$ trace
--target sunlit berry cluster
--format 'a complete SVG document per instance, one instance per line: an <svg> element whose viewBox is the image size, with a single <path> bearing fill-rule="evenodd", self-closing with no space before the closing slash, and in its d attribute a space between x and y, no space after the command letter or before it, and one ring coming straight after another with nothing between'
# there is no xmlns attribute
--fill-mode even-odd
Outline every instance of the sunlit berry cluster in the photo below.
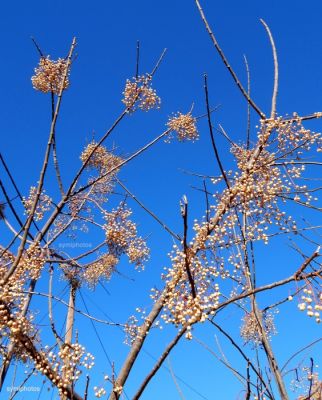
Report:
<svg viewBox="0 0 322 400"><path fill-rule="evenodd" d="M139 76L136 78L132 78L132 80L127 80L123 94L123 102L129 111L133 112L138 108L142 110L147 111L154 108L159 108L161 103L160 99L157 95L155 90L151 87L152 83L152 79L151 75L147 74L145 75Z"/></svg>
<svg viewBox="0 0 322 400"><path fill-rule="evenodd" d="M98 182L93 185L93 190L97 193L108 193L112 190L113 186L114 179L119 170L118 166L123 162L122 158L113 154L113 153L107 150L103 145L99 145L94 140L88 144L82 153L80 157L83 164L86 164L86 168L91 169L96 169L98 172L98 177L103 177ZM95 177L91 178L89 182L91 182L97 179L96 175Z"/></svg>
<svg viewBox="0 0 322 400"><path fill-rule="evenodd" d="M171 117L167 123L167 127L174 133L175 133L178 140L182 142L183 141L194 141L198 139L199 135L196 124L196 118L193 117L190 112L186 114L183 114L179 112L172 117Z"/></svg>
<svg viewBox="0 0 322 400"><path fill-rule="evenodd" d="M6 251L1 248L0 267L0 300L1 298L0 307L0 334L2 338L11 335L11 331L9 327L8 322L11 318L12 322L15 316L19 315L23 306L24 297L24 287L26 279L26 275L24 271L19 271L16 277L11 276L6 284L4 284L4 279L11 265L14 260L14 256L8 251ZM12 323L10 323L11 327Z"/></svg>
<svg viewBox="0 0 322 400"><path fill-rule="evenodd" d="M85 282L91 287L94 288L100 280L109 280L116 266L119 261L115 255L111 254L105 254L95 261L91 263L84 267L84 271L82 277Z"/></svg>
<svg viewBox="0 0 322 400"><path fill-rule="evenodd" d="M256 144L253 148L232 145L232 151L237 161L238 171L227 173L228 187L214 194L215 203L207 212L207 216L199 223L194 221L195 236L185 253L181 248L175 248L171 256L172 266L164 277L167 284L168 295L165 308L165 321L177 324L189 324L196 320L203 320L209 311L213 312L218 304L219 291L216 278L234 277L240 288L244 288L242 282L246 273L243 258L239 252L238 246L243 246L250 241L261 240L267 244L269 236L269 227L274 224L279 230L289 232L298 230L294 219L283 210L284 203L288 200L293 200L296 195L305 197L305 205L313 199L305 185L298 183L302 176L304 166L288 165L279 165L281 155L276 153L276 144L280 135L280 149L294 151L298 158L297 146L310 141L310 145L319 143L319 134L310 135L300 124L284 123L280 119L269 121L262 121ZM245 341L258 342L260 338L258 332L254 314L246 314L241 332ZM262 316L263 324L268 335L275 333L273 314L267 313ZM246 221L243 233L240 228L240 222L244 217ZM227 264L233 265L233 270L231 274ZM190 269L190 279L186 268ZM237 244L236 251L231 251ZM227 256L226 251L232 252Z"/></svg>
<svg viewBox="0 0 322 400"><path fill-rule="evenodd" d="M15 353L20 360L25 360L27 357L23 346L20 342L20 336L23 335L31 336L34 340L38 333L32 323L33 317L29 315L28 317L21 317L21 310L22 308L19 303L13 304L8 304L4 301L0 300L0 334L1 338L10 338L11 341L15 343ZM16 296L16 299L22 300Z"/></svg>
<svg viewBox="0 0 322 400"><path fill-rule="evenodd" d="M150 251L144 239L140 237L136 237L135 239L131 240L128 246L126 253L128 257L130 262L138 267L144 268L144 263L149 259Z"/></svg>
<svg viewBox="0 0 322 400"><path fill-rule="evenodd" d="M266 334L269 338L277 333L275 326L273 313L269 312L264 313L260 312L260 315L256 315L253 311L249 313L246 313L243 319L243 323L241 327L240 332L241 336L246 343L250 343L256 346L260 345L262 342L262 335L260 326L262 326ZM256 317L261 318L260 325Z"/></svg>
<svg viewBox="0 0 322 400"><path fill-rule="evenodd" d="M33 215L34 219L36 220L40 220L44 217L45 211L46 213L50 209L52 202L50 197L43 191L40 195L37 204L35 211ZM28 197L23 197L23 201L26 211L28 215L31 213L33 206L37 196L37 188L33 186L31 187L30 188L30 192Z"/></svg>
<svg viewBox="0 0 322 400"><path fill-rule="evenodd" d="M59 366L61 375L63 376L64 382L70 384L78 380L82 372L80 367L83 367L87 369L91 369L94 365L94 357L91 353L86 353L85 348L78 343L74 343L72 344L66 344L59 350L54 369Z"/></svg>
<svg viewBox="0 0 322 400"><path fill-rule="evenodd" d="M32 243L24 253L19 264L19 275L23 271L32 279L38 279L45 263L45 253L38 243Z"/></svg>
<svg viewBox="0 0 322 400"><path fill-rule="evenodd" d="M110 253L115 255L118 259L122 254L126 254L129 258L130 262L134 264L138 267L143 268L143 263L149 258L149 251L144 240L137 236L137 228L135 223L128 218L132 215L132 211L126 207L125 203L121 203L118 207L110 212L105 212L104 215L105 222L104 229L106 237L106 242L109 248Z"/></svg>
<svg viewBox="0 0 322 400"><path fill-rule="evenodd" d="M188 263L186 261L186 256L182 250L175 245L173 251L170 255L172 263L172 267L168 269L163 278L166 282L167 296L163 314L162 315L163 320L167 323L172 323L176 325L191 325L197 322L204 322L209 315L213 314L219 303L220 293L218 283L214 281L218 275L218 271L201 258L196 256L189 258ZM188 279L187 267L189 269L193 282Z"/></svg>
<svg viewBox="0 0 322 400"><path fill-rule="evenodd" d="M99 387L95 386L94 389L94 393L95 397L100 398L101 398L106 395L106 389L102 387Z"/></svg>
<svg viewBox="0 0 322 400"><path fill-rule="evenodd" d="M90 353L86 353L84 347L77 343L72 344L64 344L56 353L47 345L42 351L35 351L35 349L29 346L25 349L29 352L30 359L32 360L37 371L48 377L53 384L57 387L60 396L64 396L68 395L67 388L73 386L79 378L82 372L82 368L91 369L94 364L94 358Z"/></svg>
<svg viewBox="0 0 322 400"><path fill-rule="evenodd" d="M303 290L303 294L301 297L301 301L298 305L298 309L301 311L305 311L308 316L315 319L316 322L319 323L321 322L321 318L320 311L322 311L322 291L315 291L313 287L309 287L311 288L304 288Z"/></svg>
<svg viewBox="0 0 322 400"><path fill-rule="evenodd" d="M66 75L67 61L61 58L55 61L53 59L52 61L49 56L46 57L41 57L37 68L35 68L35 75L31 78L34 89L38 90L44 93L52 92L58 95L61 89L64 90L68 88L69 84L68 73Z"/></svg>
<svg viewBox="0 0 322 400"><path fill-rule="evenodd" d="M322 139L320 133L313 132L303 126L303 122L301 118L295 112L292 117L287 119L283 119L282 117L279 117L271 123L273 124L272 129L276 129L277 134L274 143L277 142L278 150L277 154L280 156L300 156L305 151L310 150L311 146L317 144L317 149L321 149L322 145Z"/></svg>
<svg viewBox="0 0 322 400"><path fill-rule="evenodd" d="M310 366L306 365L301 368L296 368L296 374L295 379L291 382L293 390L300 390L306 394L297 397L297 400L320 400L322 395L322 383L319 377L319 373L316 369L320 366L316 364L312 366L312 362Z"/></svg>
<svg viewBox="0 0 322 400"><path fill-rule="evenodd" d="M137 338L139 330L139 321L136 316L132 315L133 316L130 316L124 328L125 336L125 338L124 343L130 346L131 346L136 338Z"/></svg>

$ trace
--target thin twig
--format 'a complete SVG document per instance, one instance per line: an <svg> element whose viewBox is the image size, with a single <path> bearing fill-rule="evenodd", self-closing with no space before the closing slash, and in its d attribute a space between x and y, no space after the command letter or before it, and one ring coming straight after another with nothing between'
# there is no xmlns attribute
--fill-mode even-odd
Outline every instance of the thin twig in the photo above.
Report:
<svg viewBox="0 0 322 400"><path fill-rule="evenodd" d="M248 102L261 118L262 119L266 119L266 116L249 96L247 92L244 88L228 61L222 49L221 49L213 32L211 29L209 24L201 7L199 0L195 0L198 9L203 22L210 37L219 55L227 69L231 75L234 81L241 92Z"/></svg>
<svg viewBox="0 0 322 400"><path fill-rule="evenodd" d="M196 299L197 293L193 277L191 272L190 265L190 258L189 254L190 250L188 246L187 240L188 226L188 202L186 196L183 196L182 202L180 203L181 209L181 213L183 220L184 226L183 245L183 249L185 256L185 267L189 282L191 289L192 297Z"/></svg>
<svg viewBox="0 0 322 400"><path fill-rule="evenodd" d="M216 144L213 132L213 128L212 127L210 109L209 100L208 87L207 76L205 73L204 78L204 87L205 93L206 105L208 120L209 131L211 139L212 145L215 155L221 174L224 179L227 186L229 189L230 185L229 182L223 167L219 154Z"/></svg>
<svg viewBox="0 0 322 400"><path fill-rule="evenodd" d="M185 334L186 330L188 329L184 327L180 330L176 336L168 345L149 373L145 378L144 380L135 394L132 400L138 400L141 396L149 383L151 380L155 375L162 365L165 360L184 334Z"/></svg>
<svg viewBox="0 0 322 400"><path fill-rule="evenodd" d="M182 399L180 400L185 400L185 398L179 385L177 381L171 365L170 360L168 357L168 364L170 373L177 390L180 398Z"/></svg>
<svg viewBox="0 0 322 400"><path fill-rule="evenodd" d="M137 204L139 204L142 209L144 210L154 219L169 233L176 239L180 241L182 240L180 236L174 232L163 222L160 219L157 215L146 207L130 190L117 178L116 177L117 182Z"/></svg>
<svg viewBox="0 0 322 400"><path fill-rule="evenodd" d="M247 120L246 139L246 149L248 150L250 146L250 132L251 122L250 105L248 101L247 106ZM246 55L244 55L244 60L246 69L247 79L247 93L250 98L251 92L251 86L250 71L248 61L246 57Z"/></svg>
<svg viewBox="0 0 322 400"><path fill-rule="evenodd" d="M274 119L276 116L276 105L278 90L278 80L279 76L278 67L278 60L276 48L272 34L269 27L263 19L260 19L260 21L263 25L264 26L267 33L268 34L272 49L273 54L274 68L274 84L272 97L271 114L271 119Z"/></svg>

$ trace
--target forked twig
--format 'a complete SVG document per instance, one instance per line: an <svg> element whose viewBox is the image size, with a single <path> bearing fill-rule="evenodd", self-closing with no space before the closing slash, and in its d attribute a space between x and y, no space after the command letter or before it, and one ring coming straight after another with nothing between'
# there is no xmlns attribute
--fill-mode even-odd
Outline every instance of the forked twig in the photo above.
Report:
<svg viewBox="0 0 322 400"><path fill-rule="evenodd" d="M207 31L214 45L222 60L224 64L228 70L237 86L241 92L248 102L257 113L261 119L266 119L265 114L261 110L249 96L247 92L244 88L236 74L232 68L218 42L212 30L211 29L209 24L201 7L199 0L195 0L198 9Z"/></svg>

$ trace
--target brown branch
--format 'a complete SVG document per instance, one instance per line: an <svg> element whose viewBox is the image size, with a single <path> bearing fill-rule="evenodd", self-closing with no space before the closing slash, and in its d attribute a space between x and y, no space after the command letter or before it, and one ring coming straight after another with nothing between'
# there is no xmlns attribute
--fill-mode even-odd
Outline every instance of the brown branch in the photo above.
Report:
<svg viewBox="0 0 322 400"><path fill-rule="evenodd" d="M56 339L56 341L59 347L63 344L63 340L62 339L59 335L55 327L53 316L52 305L52 291L53 271L53 267L54 266L50 265L49 270L49 284L48 303L48 311L49 319L52 331Z"/></svg>
<svg viewBox="0 0 322 400"><path fill-rule="evenodd" d="M296 272L295 275L295 279L298 280L302 274L303 272L312 261L319 256L320 256L319 251L320 253L320 246L318 246L318 247L315 251L310 257L306 258L306 259L300 267Z"/></svg>
<svg viewBox="0 0 322 400"><path fill-rule="evenodd" d="M127 357L122 367L120 372L117 377L114 387L118 386L123 387L143 346L144 342L149 331L153 323L158 316L162 309L166 298L166 291L164 290L160 297L155 303L152 309L139 329L139 334L135 340ZM113 388L112 392L109 398L111 400L118 400L121 394Z"/></svg>
<svg viewBox="0 0 322 400"><path fill-rule="evenodd" d="M42 190L45 176L47 169L50 152L54 135L56 123L57 121L60 109L65 82L68 74L72 56L74 49L76 45L76 38L73 39L68 56L64 73L59 93L54 116L52 120L51 125L48 141L45 154L44 160L39 179L36 195L31 208L29 217L28 218L24 230L24 234L18 249L18 252L15 260L11 267L8 271L3 280L3 284L6 284L17 268L22 257L29 231L33 218Z"/></svg>
<svg viewBox="0 0 322 400"><path fill-rule="evenodd" d="M135 394L132 400L138 400L141 396L149 383L158 371L169 354L179 341L181 338L185 333L187 329L186 327L183 327L176 336L168 345L149 373L145 378L144 380Z"/></svg>

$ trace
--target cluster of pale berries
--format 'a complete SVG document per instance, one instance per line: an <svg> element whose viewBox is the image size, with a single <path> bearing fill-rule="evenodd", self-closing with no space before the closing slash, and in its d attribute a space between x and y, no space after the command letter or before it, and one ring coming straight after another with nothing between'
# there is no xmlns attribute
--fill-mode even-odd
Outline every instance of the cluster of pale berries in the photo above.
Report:
<svg viewBox="0 0 322 400"><path fill-rule="evenodd" d="M3 338L7 336L10 337L13 342L17 343L16 349L18 350L19 342L17 338L22 334L25 335L30 335L31 333L35 334L34 330L31 324L32 317L28 319L25 317L21 317L19 308L14 310L2 301L1 300L0 307L0 316L1 320L0 325L0 336Z"/></svg>
<svg viewBox="0 0 322 400"><path fill-rule="evenodd" d="M52 92L58 95L60 91L68 88L69 84L68 73L66 72L67 64L66 60L60 58L56 61L52 60L51 61L49 56L46 57L41 57L37 68L35 68L35 75L31 78L34 89L38 90L44 93Z"/></svg>
<svg viewBox="0 0 322 400"><path fill-rule="evenodd" d="M52 201L50 197L43 191L40 195L37 204L35 211L33 216L36 221L41 220L46 212L50 209ZM23 196L23 202L27 215L30 215L31 212L35 201L37 196L37 188L33 186L30 189L29 195L27 198Z"/></svg>
<svg viewBox="0 0 322 400"><path fill-rule="evenodd" d="M131 263L135 264L137 268L143 268L149 256L149 250L145 242L142 238L137 236L137 228L135 223L128 218L132 215L132 211L125 206L122 202L118 207L110 212L105 212L104 215L105 222L104 229L106 237L106 242L109 248L110 253L118 257L125 253L128 256Z"/></svg>
<svg viewBox="0 0 322 400"><path fill-rule="evenodd" d="M99 387L95 386L94 389L94 393L95 397L100 398L101 398L107 394L106 389L103 387ZM119 395L122 393L123 389L120 385L114 385L113 390L113 392ZM110 380L108 376L105 376L104 379L106 380Z"/></svg>
<svg viewBox="0 0 322 400"><path fill-rule="evenodd" d="M302 389L306 394L298 397L297 400L320 400L322 392L322 383L319 379L319 374L317 371L313 372L312 369L312 365L303 367L300 375L297 371L296 378L291 382L292 384L293 390ZM319 367L318 365L315 365L315 369Z"/></svg>
<svg viewBox="0 0 322 400"><path fill-rule="evenodd" d="M272 130L276 130L277 135L276 139L278 143L279 155L287 154L288 158L291 154L300 156L303 150L309 151L312 145L316 144L318 152L322 150L322 139L320 133L313 132L307 129L303 126L303 122L302 118L295 113L291 118L286 120L281 117L276 118L275 120L271 122L268 128ZM321 117L321 114L316 116Z"/></svg>
<svg viewBox="0 0 322 400"><path fill-rule="evenodd" d="M102 387L100 388L96 386L94 388L94 393L95 397L100 398L101 398L106 395L106 389Z"/></svg>
<svg viewBox="0 0 322 400"><path fill-rule="evenodd" d="M124 328L125 336L126 334L125 338L124 343L130 346L131 346L136 338L137 338L139 330L139 322L136 316L133 315L129 317L127 322Z"/></svg>
<svg viewBox="0 0 322 400"><path fill-rule="evenodd" d="M204 221L200 224L195 223L196 236L195 241L198 248L204 248L207 241L216 247L227 247L243 239L237 237L235 232L236 218L236 211L246 216L248 221L245 236L245 240L263 240L266 244L269 238L268 231L270 225L274 224L284 231L296 231L296 224L292 217L288 216L280 208L280 203L293 195L295 201L303 200L307 205L314 198L308 193L305 185L298 185L295 180L300 178L305 167L301 166L288 165L285 168L275 165L277 154L270 151L270 146L275 144L269 139L273 129L279 128L279 124L273 121L262 126L258 136L258 143L262 144L262 150L256 156L253 149L249 149L235 145L231 149L237 161L238 170L234 175L232 172L228 173L231 187L220 193L214 193L217 202L214 215L215 221L221 214L220 222L212 226L212 238L208 233L209 223ZM301 130L300 136L305 135ZM295 146L299 141L295 141ZM219 182L215 179L214 183Z"/></svg>
<svg viewBox="0 0 322 400"><path fill-rule="evenodd" d="M138 316L132 315L129 317L123 329L125 334L124 344L131 346L138 337L140 337L140 327L142 323L146 322L147 318L145 309L143 309L139 307L137 307L135 311L138 313ZM153 328L158 328L162 331L163 327L160 320L156 320L153 324ZM152 289L152 292L154 292L154 296L150 296L153 298L157 298L156 289ZM141 322L140 323L138 318L140 318Z"/></svg>
<svg viewBox="0 0 322 400"><path fill-rule="evenodd" d="M171 256L172 266L162 278L166 281L167 295L166 302L162 316L161 316L165 323L171 323L177 325L190 326L197 322L203 322L207 319L209 315L213 315L219 304L220 293L218 283L213 283L217 275L217 270L212 268L208 268L207 261L199 258L196 255L189 260L189 268L193 281L193 287L191 286L192 282L188 279L187 272L186 255L175 245ZM185 337L191 338L190 334ZM157 298L157 292L154 297Z"/></svg>
<svg viewBox="0 0 322 400"><path fill-rule="evenodd" d="M176 133L178 140L182 142L185 141L194 141L199 139L199 135L196 124L196 118L193 117L190 112L186 114L183 114L179 112L172 117L171 117L167 123L167 128ZM171 136L168 136L167 141L171 140Z"/></svg>
<svg viewBox="0 0 322 400"><path fill-rule="evenodd" d="M4 251L1 247L0 251L2 252L0 259L0 300L1 298L0 307L0 336L2 337L11 335L12 333L8 324L9 320L14 320L21 312L23 306L24 298L23 292L26 279L25 274L22 273L16 276L11 276L6 284L4 284L4 278L8 272L8 268L14 260L14 256L7 251ZM21 324L18 329L22 328ZM23 318L19 320L22 322Z"/></svg>
<svg viewBox="0 0 322 400"><path fill-rule="evenodd" d="M306 311L306 314L310 317L316 318L315 319L317 323L320 323L321 321L320 315L320 311L322 311L322 292L318 293L320 294L315 294L313 290L311 289L305 288L303 289L304 295L301 296L301 298L302 302L298 304L298 307L300 311Z"/></svg>
<svg viewBox="0 0 322 400"><path fill-rule="evenodd" d="M119 260L115 255L111 254L105 254L97 260L90 264L85 266L83 274L83 279L90 287L94 288L98 283L100 279L109 280Z"/></svg>
<svg viewBox="0 0 322 400"><path fill-rule="evenodd" d="M299 190L298 186L294 187L292 177L288 180L286 176L282 174L280 168L274 166L274 153L263 150L256 160L252 165L251 169L248 168L249 151L241 148L234 148L233 152L237 160L240 172L236 173L234 179L234 184L238 189L238 194L234 200L235 204L239 205L240 211L244 211L250 215L258 215L259 210L265 211L266 208L271 210L276 209L276 199L280 196L288 195L293 190Z"/></svg>
<svg viewBox="0 0 322 400"><path fill-rule="evenodd" d="M76 219L77 219L77 217L81 211L86 211L90 212L90 207L88 206L86 201L87 197L81 193L78 194L71 197L68 203L68 207L70 216ZM67 218L61 218L61 220L54 226L56 227L64 220L67 224L70 219L68 215Z"/></svg>
<svg viewBox="0 0 322 400"><path fill-rule="evenodd" d="M123 99L122 101L130 112L134 111L138 108L142 110L147 111L154 108L159 108L161 103L160 99L157 95L155 90L151 87L152 83L152 76L148 74L132 78L132 80L127 79L123 95Z"/></svg>
<svg viewBox="0 0 322 400"><path fill-rule="evenodd" d="M21 312L23 308L23 297L21 297L21 293L23 286L23 281L18 278L16 282L9 281L1 291L0 310L0 337L4 344L7 342L6 338L9 338L9 342L13 343L13 354L16 359L22 362L27 362L30 358L30 353L28 350L29 341L37 340L37 332L33 324L34 316L30 314L27 316L21 316ZM5 356L7 355L7 351L5 351ZM1 346L5 349L7 347Z"/></svg>
<svg viewBox="0 0 322 400"><path fill-rule="evenodd" d="M232 151L236 158L239 170L234 176L232 180L235 195L232 204L236 207L238 211L246 215L248 222L248 226L245 238L249 240L262 239L266 244L268 240L267 230L269 225L275 223L281 230L286 231L296 230L296 222L290 217L286 216L286 213L280 210L280 203L288 199L292 199L296 201L301 201L308 205L314 198L308 193L305 185L300 185L296 182L302 177L304 166L296 166L292 165L280 166L274 164L278 161L278 153L270 152L268 147L273 144L267 138L268 133L265 131L258 134L259 142L266 140L263 144L263 148L259 155L250 163L253 156L253 149L249 150L239 146L233 146ZM222 199L222 201L231 196L232 190L226 190ZM295 141L295 146L299 141Z"/></svg>
<svg viewBox="0 0 322 400"><path fill-rule="evenodd" d="M15 277L19 274L25 274L32 279L38 279L45 263L45 254L43 249L39 245L39 243L32 243L29 247L24 253L20 261L18 269Z"/></svg>
<svg viewBox="0 0 322 400"><path fill-rule="evenodd" d="M110 192L113 187L113 179L119 170L118 166L122 163L122 159L106 149L104 146L100 145L94 141L88 144L82 153L80 157L83 164L86 164L87 169L97 169L101 178L98 182L93 185L95 192L102 193L106 193Z"/></svg>
<svg viewBox="0 0 322 400"><path fill-rule="evenodd" d="M94 357L91 353L87 353L84 347L78 343L74 343L72 344L66 344L61 347L57 354L49 349L47 345L45 348L45 352L43 352L44 359L46 359L48 365L51 369L52 377L49 377L57 387L61 395L64 394L64 389L78 380L82 372L80 368L82 367L90 370L94 365ZM41 365L37 369L42 373L48 374L47 372L42 370Z"/></svg>
<svg viewBox="0 0 322 400"><path fill-rule="evenodd" d="M245 343L251 343L256 346L260 345L262 342L262 336L257 318L257 317L253 311L249 313L246 313L243 319L243 323L240 330L241 337L244 339ZM269 337L276 334L276 330L274 322L274 318L273 314L269 312L261 313L258 317L262 319L262 326L265 331L266 335Z"/></svg>

